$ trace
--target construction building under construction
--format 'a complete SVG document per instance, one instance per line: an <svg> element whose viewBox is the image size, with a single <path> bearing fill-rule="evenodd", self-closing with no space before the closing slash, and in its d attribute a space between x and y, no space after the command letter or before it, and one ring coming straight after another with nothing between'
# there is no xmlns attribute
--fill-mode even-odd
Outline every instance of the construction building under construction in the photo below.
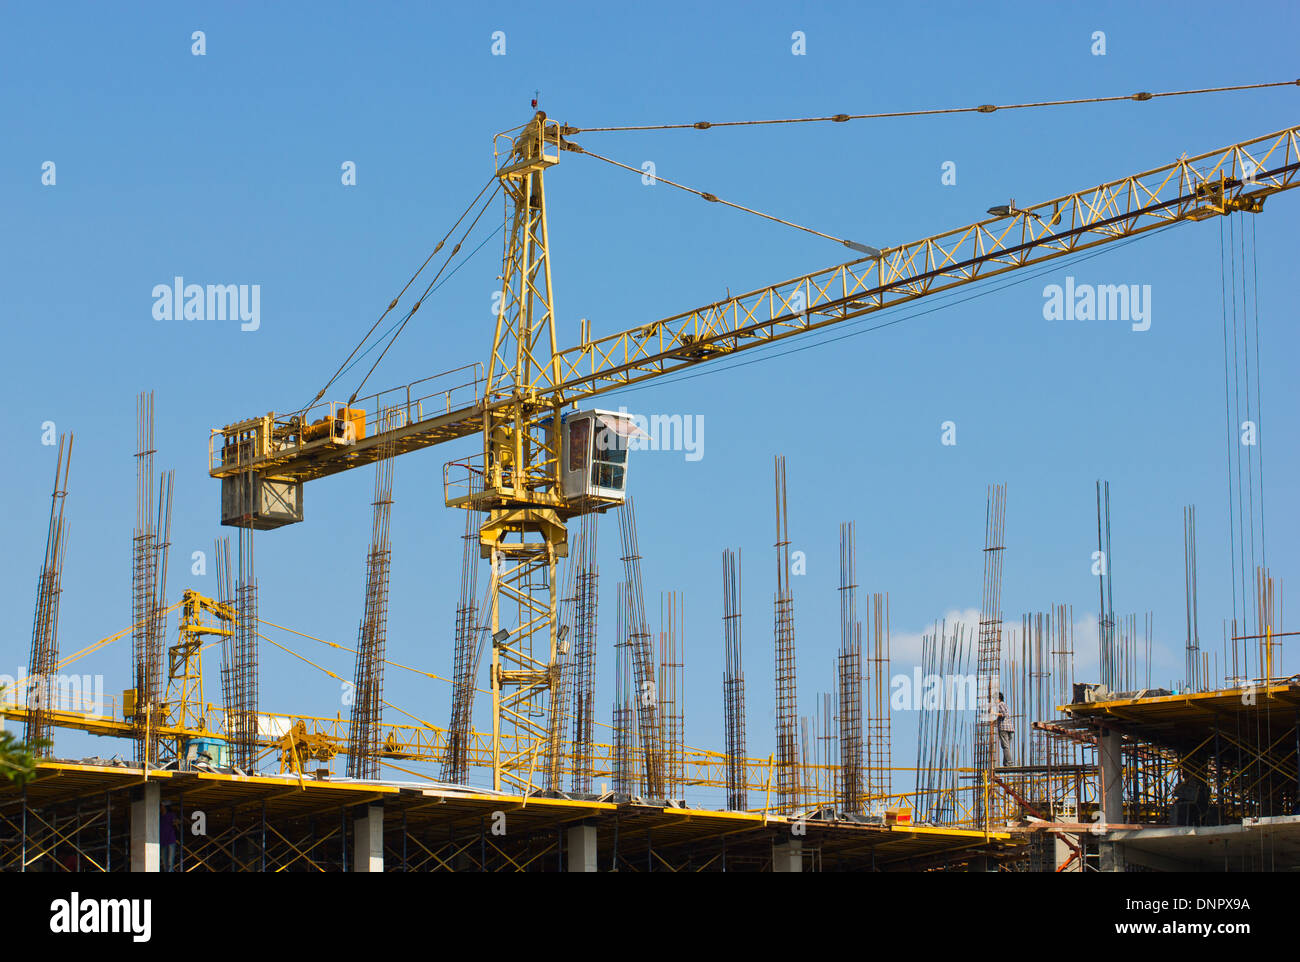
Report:
<svg viewBox="0 0 1300 962"><path fill-rule="evenodd" d="M237 545L217 540L217 598L174 587L168 577L173 477L156 471L153 395L140 395L130 626L70 656L59 653L58 618L70 483L71 437L60 446L27 675L0 707L43 757L30 780L0 784L0 869L8 871L661 871L1273 869L1300 865L1300 680L1281 671L1282 628L1271 575L1255 552L1253 511L1234 528L1234 613L1220 652L1201 648L1193 507L1185 508L1188 627L1186 678L1163 689L1151 684L1151 618L1115 615L1111 597L1109 485L1097 482L1098 677L1079 677L1072 608L1052 603L1006 626L1002 605L1007 488L990 485L985 525L981 611L978 625L938 623L924 641L918 677L958 680L920 703L916 754L892 744L889 586L859 591L855 522L840 526L839 647L819 666L798 657L785 457L776 456L772 640L741 612L741 553L721 547L722 625L694 626L688 660L686 595L664 591L656 627L645 589L633 496L639 426L631 416L591 406L597 397L640 382L1163 227L1251 218L1300 178L1300 127L1294 127L1031 206L991 208L990 219L890 249L834 238L861 258L629 330L556 347L543 176L568 154L623 166L576 143L584 131L538 114L498 139L495 174L440 244L457 239L422 294L412 279L384 313L399 334L495 198L504 200L506 243L500 305L489 360L368 397L327 402L338 372L303 410L235 421L210 432L210 475L221 488L221 522L236 529ZM356 644L347 720L268 711L261 698L260 651L271 623L260 618L254 542L303 519L306 483L358 467L374 470L373 523ZM447 727L384 719L394 466L405 452L476 438L482 449L445 465L445 505L467 511L457 611L447 612L451 707ZM52 679L79 657L129 636L120 705L105 707L58 690ZM690 747L685 675L721 670L722 747ZM132 742L131 760L60 758L60 728ZM773 731L747 724L746 696L771 683L775 706ZM809 709L796 680L809 674L836 679ZM613 704L596 689L596 666L612 648ZM618 542L619 568L600 579L598 546ZM1017 722L1015 744L999 743L1001 703ZM724 793L721 809L692 804L704 788ZM207 689L203 652L209 646L221 659ZM1263 482L1238 466L1232 491ZM617 613L597 620L601 585Z"/></svg>

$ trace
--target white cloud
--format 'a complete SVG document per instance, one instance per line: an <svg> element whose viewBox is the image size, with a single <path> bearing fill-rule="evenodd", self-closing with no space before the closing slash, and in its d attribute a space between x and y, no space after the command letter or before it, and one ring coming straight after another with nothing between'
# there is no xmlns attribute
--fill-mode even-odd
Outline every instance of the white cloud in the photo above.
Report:
<svg viewBox="0 0 1300 962"><path fill-rule="evenodd" d="M964 625L968 634L977 633L980 619L980 611L974 608L954 609L949 610L942 618L918 631L891 634L891 662L896 670L910 669L921 664L922 636L944 630L951 634L959 625Z"/></svg>

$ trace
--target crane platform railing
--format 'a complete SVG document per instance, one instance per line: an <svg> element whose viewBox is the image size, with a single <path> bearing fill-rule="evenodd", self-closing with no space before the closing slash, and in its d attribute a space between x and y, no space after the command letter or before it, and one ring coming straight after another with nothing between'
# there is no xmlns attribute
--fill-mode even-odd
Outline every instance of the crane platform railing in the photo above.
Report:
<svg viewBox="0 0 1300 962"><path fill-rule="evenodd" d="M396 438L396 453L479 431L476 413L485 385L484 363L477 362L348 402L324 401L294 414L278 416L271 413L211 430L209 442L209 474L214 477L232 477L252 471L273 476L282 468L285 476L306 479L377 460L384 435ZM394 428L386 418L396 414L401 424Z"/></svg>

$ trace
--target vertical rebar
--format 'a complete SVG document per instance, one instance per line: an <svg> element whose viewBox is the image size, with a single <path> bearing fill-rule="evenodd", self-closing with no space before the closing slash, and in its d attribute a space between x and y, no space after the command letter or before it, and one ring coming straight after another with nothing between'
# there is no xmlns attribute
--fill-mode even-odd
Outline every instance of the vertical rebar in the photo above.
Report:
<svg viewBox="0 0 1300 962"><path fill-rule="evenodd" d="M363 617L359 627L349 735L347 774L350 778L371 779L379 776L380 727L382 722L383 692L391 553L390 532L395 444L393 431L401 426L402 412L390 408L379 415L381 438L375 474L371 540L367 557L367 570Z"/></svg>
<svg viewBox="0 0 1300 962"><path fill-rule="evenodd" d="M984 804L984 788L991 776L996 759L996 714L992 708L999 690L1002 640L1001 586L1004 548L1005 484L996 484L989 487L986 511L986 541L984 551L985 561L977 660L977 682L982 703L976 727L975 766L982 783L976 785L975 799L976 821L980 828L988 827L990 815Z"/></svg>
<svg viewBox="0 0 1300 962"><path fill-rule="evenodd" d="M592 789L595 712L595 668L597 647L598 577L597 552L597 524L599 516L594 512L581 515L578 557L570 562L576 566L575 593L573 608L574 629L573 688L573 771L571 787L576 792L589 793Z"/></svg>
<svg viewBox="0 0 1300 962"><path fill-rule="evenodd" d="M776 702L776 767L779 810L789 813L798 808L801 802L797 748L798 723L795 642L788 527L788 506L784 455L775 457L775 480L777 587L774 599L775 690Z"/></svg>
<svg viewBox="0 0 1300 962"><path fill-rule="evenodd" d="M38 580L32 644L28 670L27 717L24 736L25 743L37 756L49 756L52 747L49 711L59 707L80 711L86 706L76 705L57 706L51 703L57 689L52 681L58 666L58 620L62 570L67 534L64 517L73 437L60 435L55 471L46 547Z"/></svg>
<svg viewBox="0 0 1300 962"><path fill-rule="evenodd" d="M856 814L862 811L863 779L863 765L862 624L858 617L857 600L855 522L847 522L840 525L840 584L839 589L841 624L840 628L841 642L837 660L839 739L839 790L838 805L844 814Z"/></svg>
<svg viewBox="0 0 1300 962"><path fill-rule="evenodd" d="M746 724L741 622L742 600L741 558L739 552L724 550L722 561L723 597L724 661L723 686L727 809L732 810L744 810L748 808L746 759Z"/></svg>
<svg viewBox="0 0 1300 962"><path fill-rule="evenodd" d="M448 729L446 750L440 776L442 781L465 785L468 777L468 743L470 736L476 672L475 654L481 631L477 601L478 591L477 584L480 556L478 524L478 513L467 510L465 532L462 538L462 563L459 598L456 614L453 665L453 687L450 725Z"/></svg>
<svg viewBox="0 0 1300 962"><path fill-rule="evenodd" d="M620 508L620 528L627 595L628 638L631 649L635 689L636 715L640 744L644 791L649 798L664 798L663 760L661 750L653 646L646 620L641 571L641 558L637 543L634 500L629 496Z"/></svg>

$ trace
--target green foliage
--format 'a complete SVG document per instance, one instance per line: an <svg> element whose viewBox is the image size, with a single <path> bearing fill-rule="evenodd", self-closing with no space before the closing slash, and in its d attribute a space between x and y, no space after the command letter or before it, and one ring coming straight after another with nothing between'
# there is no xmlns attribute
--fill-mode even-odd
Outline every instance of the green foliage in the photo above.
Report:
<svg viewBox="0 0 1300 962"><path fill-rule="evenodd" d="M0 730L0 778L22 785L35 776L37 768L36 752L46 744L29 745L19 740L14 734ZM5 687L0 684L0 695Z"/></svg>
<svg viewBox="0 0 1300 962"><path fill-rule="evenodd" d="M0 732L0 777L22 786L36 774L36 765L35 748L21 741L11 732Z"/></svg>

